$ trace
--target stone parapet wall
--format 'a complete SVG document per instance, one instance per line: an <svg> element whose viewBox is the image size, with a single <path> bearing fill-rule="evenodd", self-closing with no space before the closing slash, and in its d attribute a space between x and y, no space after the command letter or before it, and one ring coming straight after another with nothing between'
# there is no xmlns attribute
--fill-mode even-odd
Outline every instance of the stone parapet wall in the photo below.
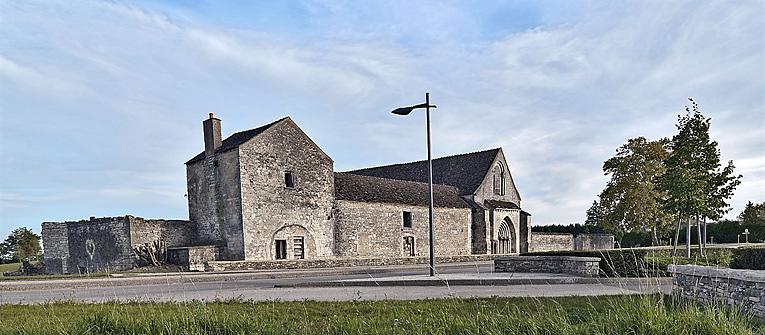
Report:
<svg viewBox="0 0 765 335"><path fill-rule="evenodd" d="M151 243L155 241L163 241L167 247L174 247L190 245L194 245L194 224L187 220L144 219L139 217L127 216L130 223L131 245L134 247L146 243Z"/></svg>
<svg viewBox="0 0 765 335"><path fill-rule="evenodd" d="M610 234L578 234L574 239L574 250L581 250L585 251L596 250L613 249L615 240L614 235Z"/></svg>
<svg viewBox="0 0 765 335"><path fill-rule="evenodd" d="M765 320L765 271L745 270L692 265L669 265L668 269L674 276L673 295L703 303L721 304L740 308L745 311L751 313L757 318Z"/></svg>
<svg viewBox="0 0 765 335"><path fill-rule="evenodd" d="M557 233L531 232L531 240L529 246L529 252L555 251L564 250L574 250L574 238L572 234L566 233Z"/></svg>
<svg viewBox="0 0 765 335"><path fill-rule="evenodd" d="M501 272L541 273L564 273L588 277L597 277L599 274L599 266L600 258L596 257L549 256L502 256L494 259L494 272Z"/></svg>
<svg viewBox="0 0 765 335"><path fill-rule="evenodd" d="M395 258L338 258L295 260L250 261L217 261L207 262L206 267L206 271L258 270L285 269L297 269L320 268L371 266L406 265L419 264L426 264L430 261L428 257L399 257ZM436 257L436 269L440 263L459 263L468 262L489 261L496 257L495 255L460 255L456 256L450 256Z"/></svg>

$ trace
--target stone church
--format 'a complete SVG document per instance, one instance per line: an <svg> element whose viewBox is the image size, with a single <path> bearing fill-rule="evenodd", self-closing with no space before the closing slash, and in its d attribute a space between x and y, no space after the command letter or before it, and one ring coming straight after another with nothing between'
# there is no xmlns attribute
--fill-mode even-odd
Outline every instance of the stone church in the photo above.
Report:
<svg viewBox="0 0 765 335"><path fill-rule="evenodd" d="M261 260L343 258L396 258L428 255L427 161L421 161L339 172L333 170L333 160L288 117L257 128L238 132L224 139L221 134L221 120L211 114L203 122L204 150L186 162L189 220L147 220L131 216L108 218L95 218L74 222L44 222L43 229L46 265L50 272L68 273L133 267L132 248L156 240L165 241L171 252L182 252L185 258L204 257L219 260ZM435 249L437 255L504 254L527 251L529 247L531 217L521 206L521 199L502 148L433 159ZM212 257L204 250L214 250Z"/></svg>

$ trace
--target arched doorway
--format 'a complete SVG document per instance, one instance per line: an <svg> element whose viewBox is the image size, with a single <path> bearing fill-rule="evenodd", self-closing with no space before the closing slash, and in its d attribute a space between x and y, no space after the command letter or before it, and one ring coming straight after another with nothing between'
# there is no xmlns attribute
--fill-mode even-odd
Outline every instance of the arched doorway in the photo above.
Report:
<svg viewBox="0 0 765 335"><path fill-rule="evenodd" d="M270 248L271 259L291 259L289 260L300 259L313 258L315 254L315 244L312 236L305 227L298 225L286 225L275 232L273 235Z"/></svg>
<svg viewBox="0 0 765 335"><path fill-rule="evenodd" d="M497 253L502 254L515 253L515 231L514 226L512 222L509 217L505 217L499 227L498 234L498 238Z"/></svg>

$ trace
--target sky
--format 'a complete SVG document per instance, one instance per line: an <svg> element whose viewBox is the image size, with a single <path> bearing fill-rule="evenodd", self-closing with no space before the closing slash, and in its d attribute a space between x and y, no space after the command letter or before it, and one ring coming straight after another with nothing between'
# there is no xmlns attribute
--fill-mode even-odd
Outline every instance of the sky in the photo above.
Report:
<svg viewBox="0 0 765 335"><path fill-rule="evenodd" d="M22 225L39 232L41 222L85 219L91 216L135 215L147 218L188 218L184 162L204 149L201 123L211 111L222 119L223 136L289 116L335 161L335 171L425 159L426 153L423 113L404 118L388 113L397 106L421 103L427 90L438 107L432 114L433 149L435 157L502 147L524 206L538 225L583 222L587 209L606 183L601 164L630 138L642 136L652 139L671 136L690 96L712 120L711 137L718 141L724 162L732 159L743 179L731 201L734 218L748 201L765 202L765 1L210 1L0 1L0 238Z"/></svg>

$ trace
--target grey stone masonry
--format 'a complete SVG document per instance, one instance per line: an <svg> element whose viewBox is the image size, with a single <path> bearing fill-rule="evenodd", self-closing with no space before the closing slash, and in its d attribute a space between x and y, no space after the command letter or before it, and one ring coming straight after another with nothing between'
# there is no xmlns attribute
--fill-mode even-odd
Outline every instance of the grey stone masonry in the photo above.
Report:
<svg viewBox="0 0 765 335"><path fill-rule="evenodd" d="M765 320L765 271L745 270L692 265L669 265L668 269L674 276L673 294L688 299L703 303L720 304L738 307L760 319Z"/></svg>
<svg viewBox="0 0 765 335"><path fill-rule="evenodd" d="M314 259L290 260L237 261L211 261L206 263L206 271L258 270L273 269L297 269L320 268L376 266L426 264L430 261L428 257L387 257L383 258L336 258ZM435 258L437 264L473 262L488 261L497 256L494 255L463 255L459 256L440 256Z"/></svg>
<svg viewBox="0 0 765 335"><path fill-rule="evenodd" d="M551 256L503 256L494 259L494 272L501 272L542 273L564 273L587 277L597 277L599 274L599 266L600 258L596 257Z"/></svg>
<svg viewBox="0 0 765 335"><path fill-rule="evenodd" d="M149 243L159 240L165 242L168 247L187 245L191 242L191 222L184 220L153 220L127 215L118 217L91 218L87 220L64 222L43 222L42 227L42 234L46 272L56 274L127 270L135 266L135 256L132 248L145 243Z"/></svg>
<svg viewBox="0 0 765 335"><path fill-rule="evenodd" d="M572 234L566 233L557 233L531 232L531 239L529 247L530 252L552 251L561 250L574 250L574 238Z"/></svg>

